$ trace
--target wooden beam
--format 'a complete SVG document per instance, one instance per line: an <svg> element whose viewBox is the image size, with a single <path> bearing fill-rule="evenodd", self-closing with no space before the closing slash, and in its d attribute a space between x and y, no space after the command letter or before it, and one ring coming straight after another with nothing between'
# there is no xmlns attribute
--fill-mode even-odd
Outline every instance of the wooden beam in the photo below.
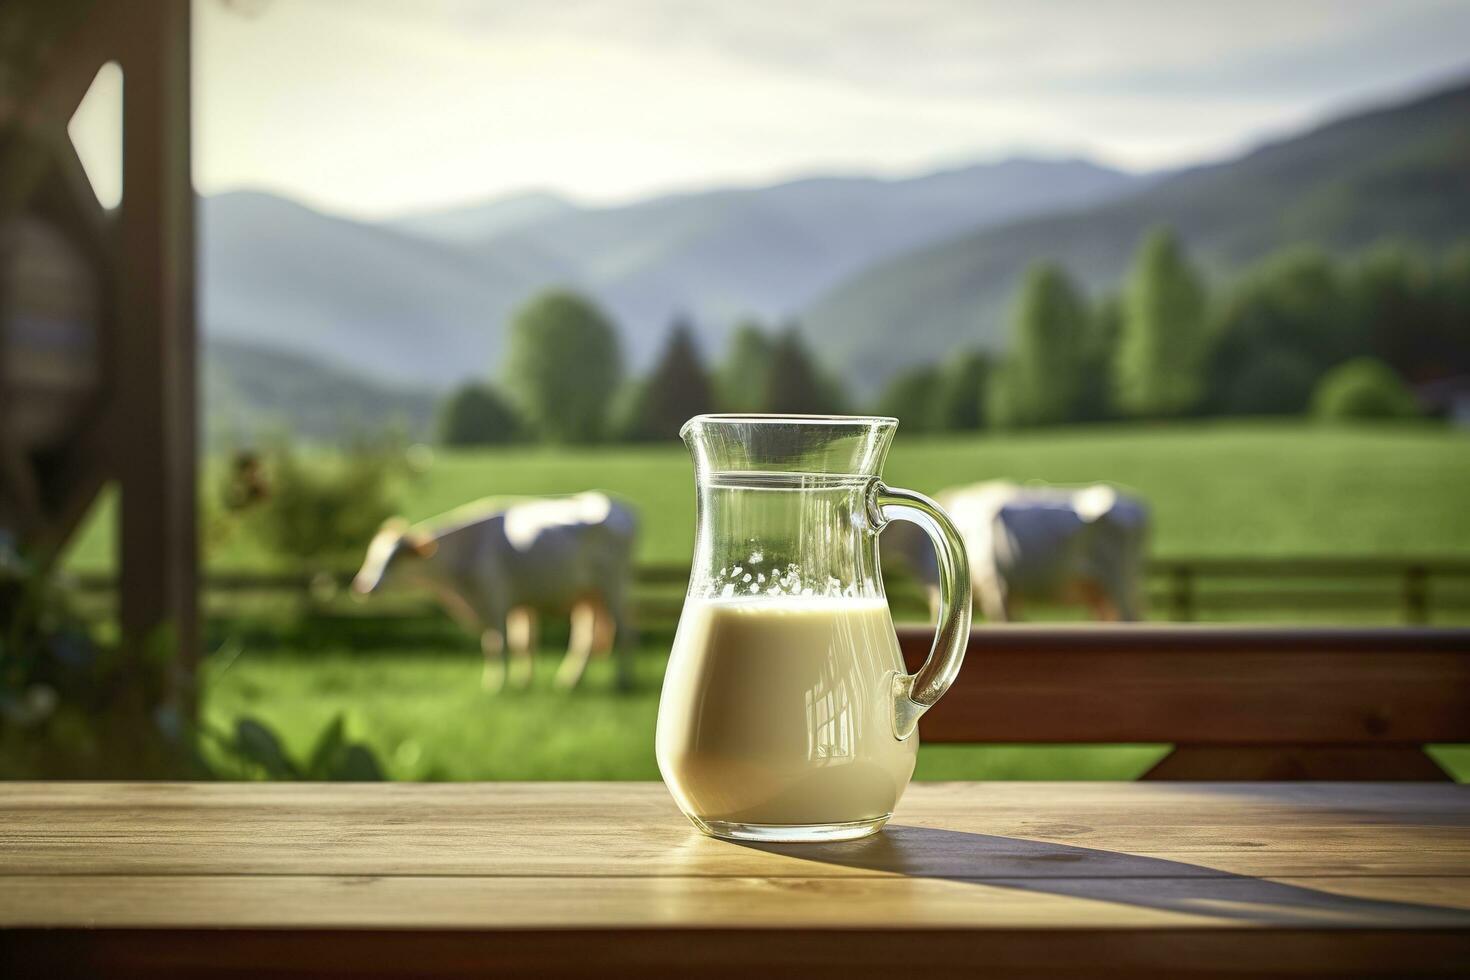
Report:
<svg viewBox="0 0 1470 980"><path fill-rule="evenodd" d="M120 38L124 79L124 190L119 223L119 282L123 319L118 339L118 411L111 461L120 481L121 623L127 644L136 651L167 638L175 642L181 682L188 687L197 652L196 428L195 403L194 211L190 166L190 12L188 0L154 0L145 4L128 4L127 36ZM188 711L193 698L182 691L178 703Z"/></svg>
<svg viewBox="0 0 1470 980"><path fill-rule="evenodd" d="M1310 746L1204 746L1182 745L1177 747L1145 773L1141 778L1151 780L1217 781L1451 781L1452 777L1420 748L1405 746L1354 746L1332 747Z"/></svg>
<svg viewBox="0 0 1470 980"><path fill-rule="evenodd" d="M1470 630L1413 628L1335 629L1120 625L1072 627L995 626L975 628L958 682L921 723L922 737L933 742L1068 743L1158 742L1226 746L1417 746L1429 742L1470 741ZM899 627L900 642L911 670L927 655L933 632L927 627Z"/></svg>

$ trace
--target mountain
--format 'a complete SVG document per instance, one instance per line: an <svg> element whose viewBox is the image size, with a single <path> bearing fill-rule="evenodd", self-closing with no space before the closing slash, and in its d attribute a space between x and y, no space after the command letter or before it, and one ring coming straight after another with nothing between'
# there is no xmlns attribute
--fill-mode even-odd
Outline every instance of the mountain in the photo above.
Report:
<svg viewBox="0 0 1470 980"><path fill-rule="evenodd" d="M1101 201L1136 187L1141 179L1082 160L1010 159L910 178L816 177L762 187L725 189L662 197L619 207L568 211L488 238L476 248L478 254L498 257L521 250L550 256L577 272L576 280L603 302L622 324L634 361L644 362L662 341L668 322L678 313L690 313L702 327L706 344L719 343L724 329L742 315L776 319L793 315L844 277L877 260L974 228L1046 211Z"/></svg>
<svg viewBox="0 0 1470 980"><path fill-rule="evenodd" d="M494 370L509 313L536 290L559 283L585 290L610 310L620 326L625 351L634 368L648 365L676 312L694 314L707 352L715 352L731 319L750 313L772 318L792 315L838 280L877 259L989 222L1110 197L1136 185L1136 178L1083 161L1016 159L905 179L850 177L813 178L771 186L666 196L624 206L588 209L540 192L372 224L322 214L293 201L257 192L236 192L201 199L200 261L202 320L207 336L287 350L381 380L439 387Z"/></svg>
<svg viewBox="0 0 1470 980"><path fill-rule="evenodd" d="M508 256L478 255L382 227L328 216L291 201L264 193L235 192L202 199L200 209L199 271L202 319L207 337L238 340L305 355L345 369L396 382L442 386L487 371L499 355L502 325L511 307L536 285L568 274L555 261L523 248Z"/></svg>
<svg viewBox="0 0 1470 980"><path fill-rule="evenodd" d="M451 207L412 214L391 220L386 224L397 230L450 245L459 246L483 242L495 236L577 212L577 206L557 195L543 191L530 191L492 199L476 205Z"/></svg>
<svg viewBox="0 0 1470 980"><path fill-rule="evenodd" d="M429 438L438 398L432 391L391 386L375 382L320 361L255 345L213 338L203 346L201 395L206 441L248 439L284 429L301 438L332 442L397 426L410 438Z"/></svg>
<svg viewBox="0 0 1470 980"><path fill-rule="evenodd" d="M847 280L811 306L804 319L814 346L859 384L870 389L898 367L937 359L962 344L1002 348L1010 302L1025 267L1041 259L1057 261L1092 290L1113 287L1125 271L1138 241L1150 226L1166 222L1177 230L1196 260L1213 272L1234 269L1285 245L1314 244L1339 252L1355 250L1387 237L1401 237L1435 247L1470 234L1470 83L1407 103L1343 118L1302 135L1263 146L1232 161L1177 173L1129 195L1096 205L985 228L878 263Z"/></svg>

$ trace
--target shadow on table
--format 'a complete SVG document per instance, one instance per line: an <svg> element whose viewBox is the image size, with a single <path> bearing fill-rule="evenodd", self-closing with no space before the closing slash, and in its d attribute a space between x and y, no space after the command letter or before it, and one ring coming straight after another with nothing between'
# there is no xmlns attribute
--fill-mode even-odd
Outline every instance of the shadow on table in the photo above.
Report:
<svg viewBox="0 0 1470 980"><path fill-rule="evenodd" d="M1426 904L1358 898L1170 860L1037 840L890 824L882 833L862 840L838 844L800 845L747 843L742 845L770 853L849 868L949 880L1278 926L1470 927L1470 910Z"/></svg>

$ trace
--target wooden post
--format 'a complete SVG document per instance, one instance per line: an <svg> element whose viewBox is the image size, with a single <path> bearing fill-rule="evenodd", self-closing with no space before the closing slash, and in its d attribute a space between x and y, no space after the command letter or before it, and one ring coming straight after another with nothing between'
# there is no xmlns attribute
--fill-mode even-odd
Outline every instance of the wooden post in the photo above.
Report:
<svg viewBox="0 0 1470 980"><path fill-rule="evenodd" d="M194 295L194 214L190 162L190 0L154 0L128 5L127 36L122 38L124 81L124 192L120 211L119 248L122 323L118 338L118 414L111 453L121 487L119 594L124 641L136 657L150 644L171 642L177 670L172 701L187 714L193 711L192 680L197 651L196 429L195 410L196 345Z"/></svg>

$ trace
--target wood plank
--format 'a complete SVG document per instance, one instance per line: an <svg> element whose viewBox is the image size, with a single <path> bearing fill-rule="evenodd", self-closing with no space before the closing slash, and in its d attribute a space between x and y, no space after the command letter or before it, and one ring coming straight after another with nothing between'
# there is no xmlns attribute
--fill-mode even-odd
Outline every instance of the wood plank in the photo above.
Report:
<svg viewBox="0 0 1470 980"><path fill-rule="evenodd" d="M1427 784L922 784L912 788L891 828L867 841L821 847L748 847L704 838L685 825L657 784L337 785L283 784L23 784L0 787L0 974L163 976L287 974L413 976L532 972L552 976L688 973L729 977L782 969L816 976L973 975L1091 974L1099 966L1141 976L1316 975L1454 975L1470 956L1470 788Z"/></svg>
<svg viewBox="0 0 1470 980"><path fill-rule="evenodd" d="M1091 928L1470 928L1470 880L1462 876L1287 878L1249 877L980 878L944 879L915 876L823 878L601 876L597 878L250 875L212 876L37 876L0 876L0 921L7 927L206 928L449 928L504 929L664 927L694 928L867 929L906 926L1001 929L1087 924Z"/></svg>
<svg viewBox="0 0 1470 980"><path fill-rule="evenodd" d="M1116 783L914 784L888 830L865 842L821 848L758 849L705 838L691 829L659 783L413 785L0 783L0 875L65 874L551 875L833 877L873 875L1077 877L1255 875L1470 875L1470 788L1451 785L1155 785Z"/></svg>
<svg viewBox="0 0 1470 980"><path fill-rule="evenodd" d="M1463 930L1354 930L1284 929L1252 932L1247 943L1239 930L959 929L806 930L774 929L677 930L633 928L610 930L147 930L29 930L0 935L0 966L17 976L195 977L199 976L466 977L499 976L576 977L691 976L745 980L754 975L800 976L804 978L985 977L1117 977L1461 977L1470 954L1470 933Z"/></svg>
<svg viewBox="0 0 1470 980"><path fill-rule="evenodd" d="M1180 745L1142 775L1144 780L1225 780L1229 781L1304 780L1451 781L1451 775L1420 748L1409 746L1357 746L1335 747L1301 746L1206 746Z"/></svg>
<svg viewBox="0 0 1470 980"><path fill-rule="evenodd" d="M1184 742L1199 745L1417 745L1429 742L1470 741L1470 630L1397 628L1351 630L1129 625L1073 627L986 626L973 630L965 665L954 687L921 722L922 737L932 742ZM933 633L926 627L899 627L899 635L910 669L916 669L928 652Z"/></svg>

